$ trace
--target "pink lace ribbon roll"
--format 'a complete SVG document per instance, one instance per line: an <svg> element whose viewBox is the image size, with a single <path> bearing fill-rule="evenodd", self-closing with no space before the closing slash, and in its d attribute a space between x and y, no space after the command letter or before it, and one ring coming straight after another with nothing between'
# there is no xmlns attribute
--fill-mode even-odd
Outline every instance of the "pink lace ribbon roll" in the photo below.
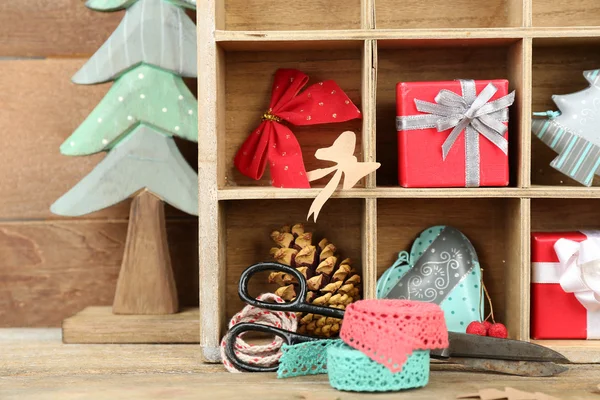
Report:
<svg viewBox="0 0 600 400"><path fill-rule="evenodd" d="M385 366L393 373L400 372L409 355L416 350L428 350L448 347L448 334L442 309L437 304L405 300L389 300L366 300L358 301L347 306L340 334L341 339L347 344L365 354L374 361Z"/></svg>

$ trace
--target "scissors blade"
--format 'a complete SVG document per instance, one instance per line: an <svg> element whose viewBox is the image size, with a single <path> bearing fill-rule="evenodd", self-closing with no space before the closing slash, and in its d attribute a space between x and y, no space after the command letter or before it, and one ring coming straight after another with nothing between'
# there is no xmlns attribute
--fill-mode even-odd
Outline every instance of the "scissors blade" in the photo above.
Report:
<svg viewBox="0 0 600 400"><path fill-rule="evenodd" d="M569 369L568 367L550 362L524 361L472 358L451 358L446 361L452 364L458 364L461 370L472 372L485 372L496 373L520 376L535 377L544 377L555 376ZM446 363L442 364L432 364L432 370L434 365L439 366L439 369L447 369Z"/></svg>
<svg viewBox="0 0 600 400"><path fill-rule="evenodd" d="M450 345L447 352L443 352L445 356L454 357L477 358L522 361L532 361L566 363L570 362L563 355L549 348L535 344L523 341L504 339L452 332L449 332L449 339Z"/></svg>

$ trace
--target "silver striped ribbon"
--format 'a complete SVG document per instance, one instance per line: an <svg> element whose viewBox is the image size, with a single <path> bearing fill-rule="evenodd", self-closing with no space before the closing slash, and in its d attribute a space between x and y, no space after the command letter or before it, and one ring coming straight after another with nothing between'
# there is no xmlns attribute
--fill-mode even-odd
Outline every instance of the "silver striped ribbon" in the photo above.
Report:
<svg viewBox="0 0 600 400"><path fill-rule="evenodd" d="M491 82L477 96L475 82L471 80L460 80L462 96L444 88L435 96L435 103L414 99L417 110L425 114L406 116L397 116L396 124L398 131L407 130L437 128L438 133L452 128L451 133L442 145L444 161L461 132L465 130L465 174L467 187L478 187L480 183L480 167L479 134L485 137L506 154L508 154L508 143L504 135L508 128L503 122L508 122L508 107L514 103L515 91L492 102L488 102L498 90Z"/></svg>

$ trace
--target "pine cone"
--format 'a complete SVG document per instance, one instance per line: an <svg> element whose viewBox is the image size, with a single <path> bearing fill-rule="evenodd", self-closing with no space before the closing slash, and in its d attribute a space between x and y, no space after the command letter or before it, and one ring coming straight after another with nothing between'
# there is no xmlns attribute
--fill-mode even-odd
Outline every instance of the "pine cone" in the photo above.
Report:
<svg viewBox="0 0 600 400"><path fill-rule="evenodd" d="M361 277L351 265L350 259L345 259L340 261L334 245L323 239L315 246L312 242L312 233L305 232L303 224L297 224L292 227L284 226L278 231L271 232L271 237L278 247L272 248L271 253L275 261L295 268L306 278L308 287L307 302L317 305L326 306L343 310L349 304L359 299ZM297 332L318 336L326 337L337 336L341 325L340 319L311 314L298 313L299 327ZM274 272L269 275L269 283L275 283L280 287L274 292L288 302L295 299L298 283L294 277L282 272Z"/></svg>

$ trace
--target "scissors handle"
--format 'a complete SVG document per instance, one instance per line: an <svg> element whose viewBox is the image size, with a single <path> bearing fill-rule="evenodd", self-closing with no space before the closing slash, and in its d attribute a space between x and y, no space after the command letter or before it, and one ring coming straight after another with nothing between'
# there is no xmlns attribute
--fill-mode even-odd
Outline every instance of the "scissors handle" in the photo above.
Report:
<svg viewBox="0 0 600 400"><path fill-rule="evenodd" d="M323 339L295 333L271 326L253 323L239 323L231 328L227 334L225 350L226 355L229 360L237 369L249 372L274 372L278 370L278 365L270 366L261 366L249 364L240 359L237 355L234 348L236 342L236 338L242 333L250 331L256 331L275 335L281 337L286 344L290 345Z"/></svg>
<svg viewBox="0 0 600 400"><path fill-rule="evenodd" d="M327 307L313 305L306 302L307 288L306 280L302 274L294 268L279 263L271 262L263 262L248 267L241 275L238 291L239 297L246 303L255 307L275 311L311 313L334 318L342 319L344 314L343 310ZM299 289L295 299L288 303L269 303L258 300L248 294L248 289L249 283L253 275L265 271L278 271L293 275L298 283Z"/></svg>

